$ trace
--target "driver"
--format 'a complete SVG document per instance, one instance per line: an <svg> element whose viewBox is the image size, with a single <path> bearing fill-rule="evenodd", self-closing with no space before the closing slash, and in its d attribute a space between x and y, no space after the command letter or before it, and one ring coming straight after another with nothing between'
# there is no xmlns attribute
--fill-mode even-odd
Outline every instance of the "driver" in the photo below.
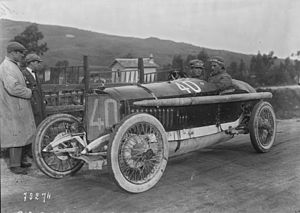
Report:
<svg viewBox="0 0 300 213"><path fill-rule="evenodd" d="M192 78L204 79L202 78L204 78L203 74L204 75L203 71L204 69L204 64L202 60L196 59L194 59L189 62L190 68L190 74Z"/></svg>

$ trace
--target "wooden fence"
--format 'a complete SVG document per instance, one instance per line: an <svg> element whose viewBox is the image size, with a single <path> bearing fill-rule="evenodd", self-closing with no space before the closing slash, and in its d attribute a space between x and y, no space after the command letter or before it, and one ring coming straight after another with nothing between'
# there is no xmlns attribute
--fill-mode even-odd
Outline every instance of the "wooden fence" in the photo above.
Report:
<svg viewBox="0 0 300 213"><path fill-rule="evenodd" d="M84 56L83 61L83 66L59 67L55 67L45 72L40 76L41 80L41 87L45 95L46 107L46 113L47 115L59 113L82 112L84 108L84 93L89 90L98 88L122 86L139 83L149 83L167 80L170 70L158 70L158 72L148 73L144 74L143 65L143 60L139 59L138 71L119 71L121 73L113 72L106 67L100 66L92 66L88 65L88 60L87 56ZM135 81L131 81L128 79L136 79ZM118 78L114 75L118 75Z"/></svg>

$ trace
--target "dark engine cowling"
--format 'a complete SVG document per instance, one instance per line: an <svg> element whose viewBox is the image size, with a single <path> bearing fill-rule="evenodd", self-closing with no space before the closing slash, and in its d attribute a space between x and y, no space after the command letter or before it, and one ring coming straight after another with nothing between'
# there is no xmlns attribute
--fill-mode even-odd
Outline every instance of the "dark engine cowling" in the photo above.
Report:
<svg viewBox="0 0 300 213"><path fill-rule="evenodd" d="M100 94L88 94L86 101L86 108L85 115L88 140L92 140L106 133L113 125L118 123L126 115L138 112L145 112L153 115L160 120L166 130L173 130L198 126L210 125L216 122L216 113L218 110L218 106L214 104L201 106L200 110L198 106L180 107L142 107L134 106L133 103L140 100L151 100L168 98L191 97L213 95L218 95L213 85L199 79L187 78L172 81L138 85L140 84L120 87L107 88ZM223 121L231 120L231 117L237 119L240 113L240 109L239 104L235 103L221 110L226 111L224 114L230 114L230 118L224 118ZM234 80L236 85L238 87L251 92L256 91L246 83Z"/></svg>

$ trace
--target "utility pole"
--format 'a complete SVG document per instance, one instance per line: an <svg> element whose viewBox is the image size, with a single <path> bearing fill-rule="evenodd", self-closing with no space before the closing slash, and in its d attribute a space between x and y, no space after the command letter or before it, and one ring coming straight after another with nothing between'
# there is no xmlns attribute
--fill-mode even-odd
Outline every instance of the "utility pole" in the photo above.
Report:
<svg viewBox="0 0 300 213"><path fill-rule="evenodd" d="M144 83L144 69L143 58L138 58L138 66L139 78L139 82L140 84Z"/></svg>
<svg viewBox="0 0 300 213"><path fill-rule="evenodd" d="M84 91L86 94L89 90L89 86L90 78L88 66L88 58L85 54L83 57L83 61L84 77Z"/></svg>

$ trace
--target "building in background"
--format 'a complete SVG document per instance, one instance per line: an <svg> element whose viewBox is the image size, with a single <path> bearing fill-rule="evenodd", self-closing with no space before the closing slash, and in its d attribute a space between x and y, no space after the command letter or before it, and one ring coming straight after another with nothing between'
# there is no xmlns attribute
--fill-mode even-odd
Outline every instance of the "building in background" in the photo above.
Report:
<svg viewBox="0 0 300 213"><path fill-rule="evenodd" d="M111 67L112 73L112 82L115 83L137 83L139 79L138 64L138 58L116 58L110 67ZM154 61L153 56L151 53L149 58L143 58L144 72L144 82L153 82L155 79L157 71L158 66Z"/></svg>

